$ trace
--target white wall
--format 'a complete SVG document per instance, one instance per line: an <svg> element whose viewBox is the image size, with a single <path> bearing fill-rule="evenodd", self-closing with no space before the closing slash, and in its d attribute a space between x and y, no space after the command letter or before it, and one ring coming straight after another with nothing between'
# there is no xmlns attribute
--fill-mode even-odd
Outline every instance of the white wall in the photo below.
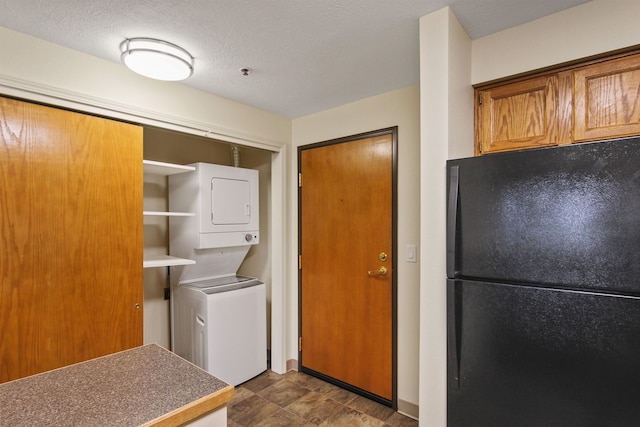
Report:
<svg viewBox="0 0 640 427"><path fill-rule="evenodd" d="M640 17L640 0L594 0L582 5L473 41L472 83L475 84L511 75L630 46L640 43L640 33L638 29L638 17Z"/></svg>
<svg viewBox="0 0 640 427"><path fill-rule="evenodd" d="M420 426L446 427L446 329L444 300L445 254L444 230L445 224L445 186L444 163L446 159L470 156L473 152L473 118L469 110L473 105L472 97L466 98L462 93L471 91L471 85L600 53L640 44L640 33L637 29L637 18L640 14L640 3L636 0L595 0L577 7L473 41L469 41L448 9L439 10L422 18L420 22L421 60L421 198L422 249L421 268L420 393Z"/></svg>
<svg viewBox="0 0 640 427"><path fill-rule="evenodd" d="M453 156L473 156L473 92L469 83L470 75L471 41L449 9L445 8L420 19L421 85L421 234L422 246L420 290L420 424L427 426L446 426L446 304L445 271L446 185L445 172L447 159Z"/></svg>
<svg viewBox="0 0 640 427"><path fill-rule="evenodd" d="M141 122L148 122L150 117L160 121L152 124L174 128L178 125L182 126L181 131L194 132L200 135L210 132L210 136L227 141L243 143L262 148L277 149L290 141L291 121L286 118L236 102L200 91L179 83L152 80L135 74L122 65L95 57L4 28L0 27L0 93L19 96L63 106L84 107L82 111L94 111L97 107L102 112L111 112L111 117L139 118Z"/></svg>
<svg viewBox="0 0 640 427"><path fill-rule="evenodd" d="M418 327L419 311L419 264L406 262L404 257L406 245L411 244L419 245L419 205L420 201L419 164L419 86L411 86L294 120L292 136L294 146L289 163L289 176L297 176L297 154L294 150L299 146L398 125L398 311L398 393L399 409L414 416L418 403L418 355L419 333ZM292 263L288 272L288 283L289 348L288 359L297 359L297 266ZM297 221L291 221L289 230L289 260L297 259ZM289 210L291 218L297 218L297 183L292 180L289 187Z"/></svg>

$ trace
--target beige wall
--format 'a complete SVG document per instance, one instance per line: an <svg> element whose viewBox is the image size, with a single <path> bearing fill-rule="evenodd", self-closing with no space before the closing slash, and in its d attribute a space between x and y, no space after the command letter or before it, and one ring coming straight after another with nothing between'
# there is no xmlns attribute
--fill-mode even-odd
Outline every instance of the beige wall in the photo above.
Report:
<svg viewBox="0 0 640 427"><path fill-rule="evenodd" d="M416 413L418 401L418 385L419 305L419 264L406 262L405 249L408 244L419 245L420 166L419 161L420 150L419 121L419 86L412 86L293 120L293 149L289 164L289 176L297 176L297 158L296 147L303 145L398 125L398 317L398 396L400 409L410 414ZM292 264L289 271L288 282L289 351L287 359L297 359L297 266ZM297 221L291 221L289 231L289 260L295 259L297 252ZM289 211L292 218L297 218L297 185L292 179L289 189Z"/></svg>
<svg viewBox="0 0 640 427"><path fill-rule="evenodd" d="M446 426L446 342L445 241L446 181L445 176L446 160L453 156L469 156L473 154L473 112L472 105L473 93L470 84L470 62L471 42L453 14L446 8L420 19L421 85L421 234L422 246L420 292L420 424L427 426Z"/></svg>
<svg viewBox="0 0 640 427"><path fill-rule="evenodd" d="M277 149L290 141L291 121L283 117L173 82L156 81L135 74L120 64L104 60L20 33L0 27L0 93L19 96L63 106L69 106L87 111L98 111L111 117L119 117L187 132L267 148Z"/></svg>
<svg viewBox="0 0 640 427"><path fill-rule="evenodd" d="M633 45L640 44L640 34L637 30L636 16L640 16L640 3L635 0L595 0L581 6L473 41L457 29L457 22L448 9L437 11L422 18L420 22L421 58L421 184L421 222L422 226L420 364L420 426L446 427L446 330L444 300L445 254L444 229L445 196L444 167L446 159L469 156L473 151L473 119L468 109L473 105L472 97L461 96L461 92L469 92L473 84ZM468 70L466 76L457 67Z"/></svg>
<svg viewBox="0 0 640 427"><path fill-rule="evenodd" d="M638 18L640 14L640 2L636 0L595 0L541 19L473 41L472 83L480 83L498 78L565 62L633 45L640 44L640 34L638 30Z"/></svg>

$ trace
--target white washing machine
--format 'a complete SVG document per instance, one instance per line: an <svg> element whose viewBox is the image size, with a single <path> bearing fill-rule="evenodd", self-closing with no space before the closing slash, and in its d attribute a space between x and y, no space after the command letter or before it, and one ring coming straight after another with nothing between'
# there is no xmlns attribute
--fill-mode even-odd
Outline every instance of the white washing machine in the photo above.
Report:
<svg viewBox="0 0 640 427"><path fill-rule="evenodd" d="M267 369L266 322L266 299L265 284L254 278L233 275L218 278L196 281L173 287L172 303L173 307L174 347L175 353L197 365L229 384L236 386L258 375Z"/></svg>

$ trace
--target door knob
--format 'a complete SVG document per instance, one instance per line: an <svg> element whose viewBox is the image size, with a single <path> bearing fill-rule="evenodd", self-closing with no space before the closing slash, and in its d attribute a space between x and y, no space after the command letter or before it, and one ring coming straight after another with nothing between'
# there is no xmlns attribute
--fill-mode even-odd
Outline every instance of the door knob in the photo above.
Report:
<svg viewBox="0 0 640 427"><path fill-rule="evenodd" d="M387 268L383 266L382 266L377 270L372 270L368 271L368 276L373 277L377 277L386 276L388 272Z"/></svg>

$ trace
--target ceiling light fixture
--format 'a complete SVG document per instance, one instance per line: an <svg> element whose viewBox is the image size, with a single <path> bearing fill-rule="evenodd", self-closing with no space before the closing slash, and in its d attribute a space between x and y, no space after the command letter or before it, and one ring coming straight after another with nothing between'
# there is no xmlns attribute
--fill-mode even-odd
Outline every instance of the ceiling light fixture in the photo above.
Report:
<svg viewBox="0 0 640 427"><path fill-rule="evenodd" d="M121 57L122 62L130 69L135 72L144 76L159 80L172 81L184 80L193 74L194 59L187 51L180 47L171 43L157 39L147 38L132 38L124 40L120 45Z"/></svg>

